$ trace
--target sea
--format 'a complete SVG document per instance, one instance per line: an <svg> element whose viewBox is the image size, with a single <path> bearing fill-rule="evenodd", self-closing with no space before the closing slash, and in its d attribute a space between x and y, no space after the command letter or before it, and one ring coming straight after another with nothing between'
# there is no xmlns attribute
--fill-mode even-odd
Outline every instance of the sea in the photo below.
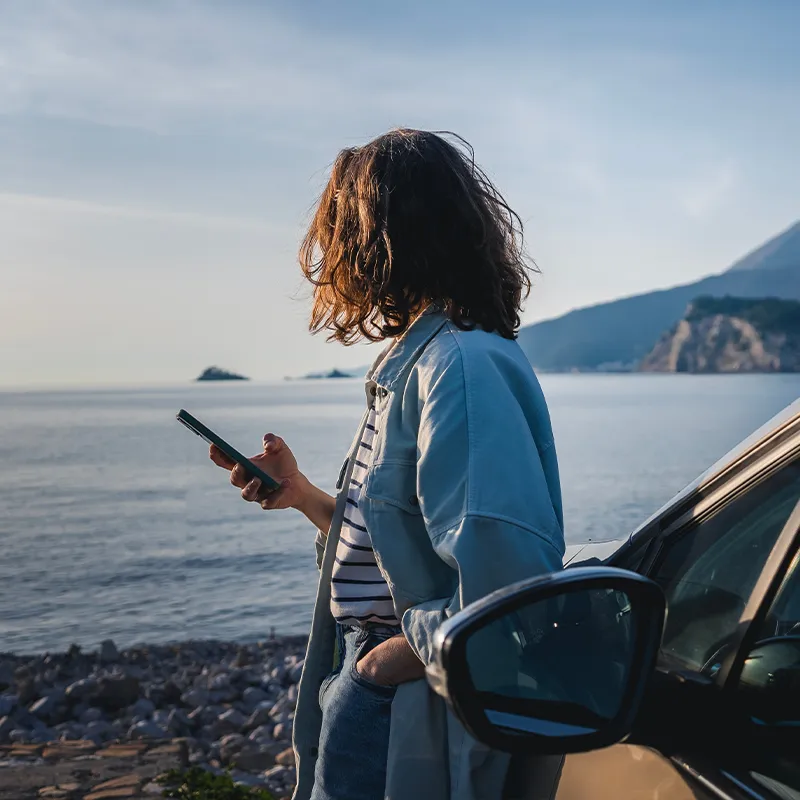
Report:
<svg viewBox="0 0 800 800"><path fill-rule="evenodd" d="M243 452L258 453L264 432L278 433L290 444L308 477L331 492L365 403L362 381L355 379L309 381L210 383L167 387L56 391L0 391L0 651L26 653L64 650L74 643L90 650L109 637L120 646L194 639L257 640L275 634L307 632L317 582L312 527L297 511L266 511L242 501L224 472L209 462L206 444L175 422L176 411L185 408ZM560 462L567 542L614 540L625 536L720 457L800 395L800 375L744 376L634 375L543 375L540 379L549 404Z"/></svg>

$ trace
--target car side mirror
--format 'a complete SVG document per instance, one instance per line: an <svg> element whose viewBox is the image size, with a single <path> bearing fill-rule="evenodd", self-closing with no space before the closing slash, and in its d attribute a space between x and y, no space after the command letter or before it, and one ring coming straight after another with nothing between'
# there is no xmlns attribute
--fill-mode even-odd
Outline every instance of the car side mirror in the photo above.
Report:
<svg viewBox="0 0 800 800"><path fill-rule="evenodd" d="M441 625L434 640L434 661L427 669L428 682L443 697L473 737L497 750L564 754L591 750L617 743L629 733L647 682L653 673L665 617L665 598L659 586L637 573L606 567L578 567L508 586L465 608Z"/></svg>

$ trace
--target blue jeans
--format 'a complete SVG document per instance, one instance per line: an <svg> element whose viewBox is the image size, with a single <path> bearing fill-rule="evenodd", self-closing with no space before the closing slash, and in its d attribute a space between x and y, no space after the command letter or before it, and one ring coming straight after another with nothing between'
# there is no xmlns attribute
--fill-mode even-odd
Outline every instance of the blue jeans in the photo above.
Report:
<svg viewBox="0 0 800 800"><path fill-rule="evenodd" d="M357 672L356 665L361 658L383 641L399 633L400 629L389 626L371 625L365 627L337 625L339 666L322 684L319 695L323 718L311 800L384 800L391 710L396 687L381 686L366 679Z"/></svg>

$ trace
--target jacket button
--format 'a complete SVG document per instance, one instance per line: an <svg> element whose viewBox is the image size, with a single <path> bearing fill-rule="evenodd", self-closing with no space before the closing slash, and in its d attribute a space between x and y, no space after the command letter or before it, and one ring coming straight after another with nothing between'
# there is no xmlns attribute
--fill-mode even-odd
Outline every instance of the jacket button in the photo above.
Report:
<svg viewBox="0 0 800 800"><path fill-rule="evenodd" d="M409 499L409 501L410 505L414 506L418 506L419 504L419 500L417 496L416 495L412 495Z"/></svg>
<svg viewBox="0 0 800 800"><path fill-rule="evenodd" d="M369 390L370 395L373 397L375 397L377 393L377 390L375 386L371 386Z"/></svg>
<svg viewBox="0 0 800 800"><path fill-rule="evenodd" d="M381 388L380 391L380 396L383 397L384 397L388 396L388 390L385 388Z"/></svg>

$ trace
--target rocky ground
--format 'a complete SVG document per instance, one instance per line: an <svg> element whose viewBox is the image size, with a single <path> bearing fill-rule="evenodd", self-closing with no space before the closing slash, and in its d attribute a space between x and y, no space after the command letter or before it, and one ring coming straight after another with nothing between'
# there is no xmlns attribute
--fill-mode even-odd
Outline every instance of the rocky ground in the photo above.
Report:
<svg viewBox="0 0 800 800"><path fill-rule="evenodd" d="M142 741L119 744L112 743L99 747L87 739L53 744L0 745L0 800L109 800L116 798L159 797L162 793L162 787L155 779L171 770L186 768L186 752L185 742L176 739L168 742Z"/></svg>
<svg viewBox="0 0 800 800"><path fill-rule="evenodd" d="M96 760L119 743L140 742L137 759L143 751L158 751L170 739L180 744L181 762L215 771L230 770L235 782L268 788L277 798L290 795L295 779L291 737L297 691L306 641L306 637L280 637L253 644L213 642L188 642L174 645L144 646L120 651L107 640L96 653L84 653L74 646L66 653L30 657L0 654L0 798L16 797L5 792L13 775L27 775L31 786L55 785L42 770L51 769L53 762L84 747L82 756ZM140 770L139 787L152 776ZM55 747L53 743L83 742ZM79 781L69 779L66 784L78 786Z"/></svg>

